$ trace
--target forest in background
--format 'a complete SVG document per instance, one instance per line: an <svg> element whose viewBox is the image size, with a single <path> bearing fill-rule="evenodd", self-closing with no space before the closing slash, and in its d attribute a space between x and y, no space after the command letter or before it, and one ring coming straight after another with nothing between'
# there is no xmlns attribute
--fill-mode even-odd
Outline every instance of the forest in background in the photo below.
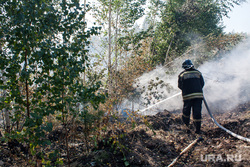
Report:
<svg viewBox="0 0 250 167"><path fill-rule="evenodd" d="M195 54L200 56L193 62L198 66L209 60L216 58L231 50L244 39L247 38L246 34L228 34L223 32L222 17L227 15L234 6L242 4L245 0L171 0L167 1L155 0L99 0L94 4L72 0L38 0L34 1L28 0L8 1L2 0L0 4L1 15L0 42L0 58L1 78L0 83L1 135L2 142L13 143L17 142L22 144L23 148L28 156L28 163L31 165L37 163L39 159L45 166L55 166L59 164L70 164L69 144L75 141L83 141L85 146L84 154L88 154L92 151L91 147L97 147L99 141L110 140L117 150L121 150L125 147L118 142L118 138L122 138L123 134L112 133L117 129L124 131L128 131L136 126L136 118L142 118L145 124L150 128L149 122L135 111L131 111L126 121L121 121L117 110L125 98L134 100L138 94L134 86L136 79L144 73L152 70L158 65L166 66L173 69L166 72L166 76L174 70L171 64L175 59ZM66 160L60 159L60 151L56 150L48 152L45 148L52 143L48 136L57 128L61 128L67 156ZM88 29L86 15L90 11L97 24ZM136 26L136 22L142 17L146 18L142 27ZM155 83L149 83L152 87L163 83L159 82ZM79 129L82 133L81 137L76 137ZM108 133L111 139L104 138ZM124 164L128 163L124 159Z"/></svg>

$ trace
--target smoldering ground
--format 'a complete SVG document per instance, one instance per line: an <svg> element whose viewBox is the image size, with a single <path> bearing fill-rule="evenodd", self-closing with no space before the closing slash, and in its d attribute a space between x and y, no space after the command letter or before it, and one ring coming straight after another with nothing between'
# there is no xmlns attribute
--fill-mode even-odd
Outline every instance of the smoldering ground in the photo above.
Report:
<svg viewBox="0 0 250 167"><path fill-rule="evenodd" d="M250 101L250 66L249 68L250 60L250 38L248 38L229 53L223 55L216 59L206 62L197 68L198 70L202 72L205 82L204 91L204 95L210 107L213 111L222 112L233 108L240 104ZM140 113L145 114L154 114L165 109L172 111L181 109L183 104L181 96L176 96L180 91L177 86L178 78L178 74L183 70L181 67L183 61L188 58L195 62L199 55L189 55L177 59L172 62L172 69L175 69L173 74L169 74L169 69L163 66L158 66L152 71L141 76L135 85L137 92L141 93L137 99L127 100L123 105L127 105L126 109L133 106L133 110L140 110Z"/></svg>

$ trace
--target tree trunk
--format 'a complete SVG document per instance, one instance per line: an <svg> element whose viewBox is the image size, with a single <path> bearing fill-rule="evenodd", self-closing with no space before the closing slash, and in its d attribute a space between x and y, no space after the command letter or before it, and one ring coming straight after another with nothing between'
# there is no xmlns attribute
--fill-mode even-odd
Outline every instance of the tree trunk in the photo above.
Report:
<svg viewBox="0 0 250 167"><path fill-rule="evenodd" d="M115 37L115 71L117 71L118 65L118 45L117 41L118 37L118 25L119 13L119 9L117 6L116 17L116 23L115 28L116 26ZM116 75L116 72L115 73Z"/></svg>
<svg viewBox="0 0 250 167"><path fill-rule="evenodd" d="M5 114L6 128L5 132L6 131L8 133L10 133L10 123L9 110L7 109L3 109L3 110Z"/></svg>
<svg viewBox="0 0 250 167"><path fill-rule="evenodd" d="M7 109L3 109L3 111L5 115L4 115L6 123L6 127L5 131L8 133L10 133L10 123L9 110ZM5 100L6 96L6 90L3 90L3 97ZM5 76L2 76L3 80L5 86L6 81L6 77ZM4 71L2 69L2 75L3 75Z"/></svg>
<svg viewBox="0 0 250 167"><path fill-rule="evenodd" d="M166 65L167 61L169 53L172 43L173 39L172 39L169 45L166 55L165 59L165 63Z"/></svg>
<svg viewBox="0 0 250 167"><path fill-rule="evenodd" d="M109 93L110 95L112 92L112 73L111 58L111 0L109 2L109 34L108 49L108 71L109 75L108 79L108 83L109 89L108 87Z"/></svg>
<svg viewBox="0 0 250 167"><path fill-rule="evenodd" d="M84 72L83 76L84 74L83 79L83 83L85 86L86 82L86 65L85 61L86 61L85 57L85 53L83 56L84 64ZM84 24L86 21L85 22L86 17L86 0L84 0L84 19L83 17ZM85 32L86 25L84 25L84 27L83 31Z"/></svg>
<svg viewBox="0 0 250 167"><path fill-rule="evenodd" d="M29 105L30 107L29 100L29 91L28 82L28 78L25 79L25 83L26 89L25 87L26 91L26 104L27 114L27 118L31 117L30 116L30 110ZM27 58L28 54L27 56L28 52L27 54L27 50L26 48L25 57L25 72L27 72L27 67L28 63Z"/></svg>

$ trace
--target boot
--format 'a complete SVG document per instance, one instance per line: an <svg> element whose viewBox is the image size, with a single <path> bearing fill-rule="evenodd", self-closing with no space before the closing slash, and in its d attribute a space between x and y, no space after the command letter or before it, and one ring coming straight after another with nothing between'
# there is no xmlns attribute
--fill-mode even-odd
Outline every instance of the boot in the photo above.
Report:
<svg viewBox="0 0 250 167"><path fill-rule="evenodd" d="M182 120L184 124L188 127L189 127L190 118L187 117L182 115Z"/></svg>
<svg viewBox="0 0 250 167"><path fill-rule="evenodd" d="M196 129L195 133L197 134L201 134L201 129L200 131L201 127L201 121L194 121L194 125Z"/></svg>
<svg viewBox="0 0 250 167"><path fill-rule="evenodd" d="M182 120L185 125L184 124L186 131L186 133L189 134L191 133L190 126L189 127L190 118L183 116L182 115Z"/></svg>

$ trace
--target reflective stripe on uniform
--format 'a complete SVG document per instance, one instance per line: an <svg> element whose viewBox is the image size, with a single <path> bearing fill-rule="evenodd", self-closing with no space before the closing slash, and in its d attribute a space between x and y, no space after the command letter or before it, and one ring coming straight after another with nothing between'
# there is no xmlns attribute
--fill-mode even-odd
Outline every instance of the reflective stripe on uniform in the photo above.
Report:
<svg viewBox="0 0 250 167"><path fill-rule="evenodd" d="M200 78L201 76L200 72L198 71L187 71L183 72L180 76L181 78L182 76L185 81L185 79L194 78Z"/></svg>
<svg viewBox="0 0 250 167"><path fill-rule="evenodd" d="M196 93L188 94L183 96L183 100L185 100L197 98L203 98L203 93L199 92L201 93Z"/></svg>
<svg viewBox="0 0 250 167"><path fill-rule="evenodd" d="M181 116L188 118L189 118L191 117L184 114Z"/></svg>
<svg viewBox="0 0 250 167"><path fill-rule="evenodd" d="M201 122L201 119L193 119L194 122Z"/></svg>

